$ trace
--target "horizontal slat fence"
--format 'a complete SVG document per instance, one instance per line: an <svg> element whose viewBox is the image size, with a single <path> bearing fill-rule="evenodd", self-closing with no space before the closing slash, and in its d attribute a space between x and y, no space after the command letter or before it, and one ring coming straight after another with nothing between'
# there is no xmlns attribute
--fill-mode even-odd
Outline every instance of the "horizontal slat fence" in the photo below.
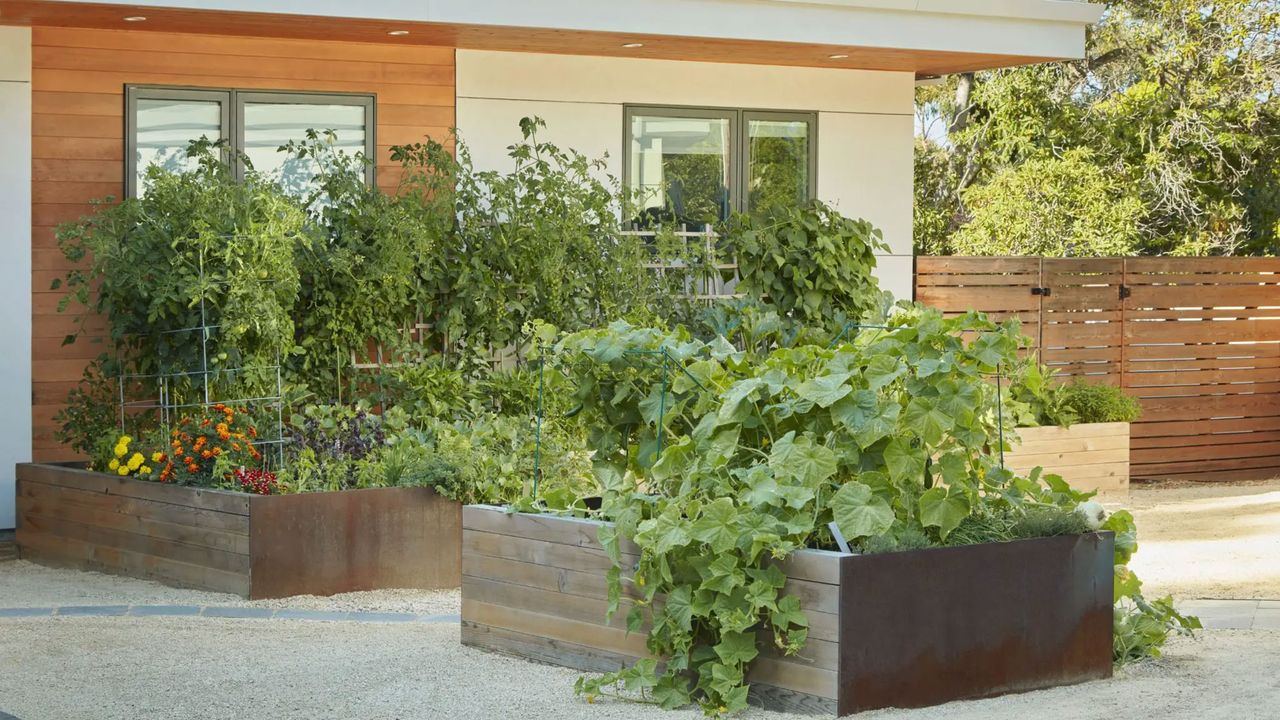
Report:
<svg viewBox="0 0 1280 720"><path fill-rule="evenodd" d="M1144 417L1131 428L1131 476L1138 479L1224 480L1266 478L1280 475L1280 258L1094 258L1090 259L925 257L917 258L916 299L952 315L978 309L1000 319L1017 315L1043 361L1066 376L1119 385L1143 404Z"/></svg>

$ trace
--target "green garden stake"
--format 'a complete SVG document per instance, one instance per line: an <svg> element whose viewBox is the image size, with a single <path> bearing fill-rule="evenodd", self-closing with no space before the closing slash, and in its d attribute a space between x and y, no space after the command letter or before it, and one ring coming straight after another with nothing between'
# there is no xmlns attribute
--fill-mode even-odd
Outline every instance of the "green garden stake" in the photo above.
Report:
<svg viewBox="0 0 1280 720"><path fill-rule="evenodd" d="M533 498L537 499L540 480L540 458L541 432L544 410L544 373L546 360L545 355L540 359L539 368L538 401L536 419L535 454L535 459L533 477Z"/></svg>
<svg viewBox="0 0 1280 720"><path fill-rule="evenodd" d="M664 347L661 351L663 355L662 378L660 393L659 413L657 435L657 450L655 456L655 463L660 459L663 451L665 410L665 397L668 386L668 369L670 357Z"/></svg>
<svg viewBox="0 0 1280 720"><path fill-rule="evenodd" d="M1001 379L1002 375L1001 365L997 364L996 381L997 379L997 400L998 422L999 451L1000 465L1001 469L1005 468L1003 447L1004 443L1003 426L1002 401Z"/></svg>

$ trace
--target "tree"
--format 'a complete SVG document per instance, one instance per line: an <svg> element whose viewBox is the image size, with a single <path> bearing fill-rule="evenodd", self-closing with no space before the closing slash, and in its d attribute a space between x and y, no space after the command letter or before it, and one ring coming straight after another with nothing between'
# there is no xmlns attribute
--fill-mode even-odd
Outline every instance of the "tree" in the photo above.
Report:
<svg viewBox="0 0 1280 720"><path fill-rule="evenodd" d="M916 102L923 132L916 170L926 186L917 190L917 248L922 251L953 252L952 239L972 217L966 189L987 184L1026 163L1064 157L1071 149L1090 148L1095 167L1132 181L1143 206L1135 250L1142 253L1237 254L1276 252L1279 232L1277 204L1280 163L1280 5L1271 0L1113 0L1100 24L1089 33L1085 60L955 77L942 86L921 89ZM1062 238L1045 241L1066 248Z"/></svg>

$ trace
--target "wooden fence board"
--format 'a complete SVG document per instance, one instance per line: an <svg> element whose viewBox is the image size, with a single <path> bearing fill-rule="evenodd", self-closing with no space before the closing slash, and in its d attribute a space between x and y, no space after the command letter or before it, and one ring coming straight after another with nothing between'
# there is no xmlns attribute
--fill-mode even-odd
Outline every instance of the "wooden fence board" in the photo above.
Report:
<svg viewBox="0 0 1280 720"><path fill-rule="evenodd" d="M1140 479L1176 478L1213 480L1272 477L1280 473L1280 265L1278 258L941 258L917 257L917 299L952 315L972 310L1021 317L1042 362L1068 377L1119 385L1143 404L1144 416L1131 427L1130 475ZM1047 288L1048 294L1032 294L1032 288Z"/></svg>

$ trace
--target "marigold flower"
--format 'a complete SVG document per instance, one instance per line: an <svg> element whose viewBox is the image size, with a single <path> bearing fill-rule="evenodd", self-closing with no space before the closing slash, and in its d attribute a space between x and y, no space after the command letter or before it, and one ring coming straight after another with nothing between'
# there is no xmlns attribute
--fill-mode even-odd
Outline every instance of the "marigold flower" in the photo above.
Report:
<svg viewBox="0 0 1280 720"><path fill-rule="evenodd" d="M189 456L185 456L187 457L184 457L184 462L188 465L193 465L195 461L193 457Z"/></svg>
<svg viewBox="0 0 1280 720"><path fill-rule="evenodd" d="M187 468L189 472L194 473L198 472L198 466L194 464L189 464Z"/></svg>
<svg viewBox="0 0 1280 720"><path fill-rule="evenodd" d="M117 444L113 450L114 455L118 458L124 457L128 451L126 445L122 444Z"/></svg>
<svg viewBox="0 0 1280 720"><path fill-rule="evenodd" d="M112 459L108 464L108 468L113 471L120 467L119 459Z"/></svg>
<svg viewBox="0 0 1280 720"><path fill-rule="evenodd" d="M165 454L158 451L153 453L151 457L152 462L164 462L166 458Z"/></svg>
<svg viewBox="0 0 1280 720"><path fill-rule="evenodd" d="M143 475L150 475L152 472L152 468L148 466L144 465L139 468L139 473Z"/></svg>
<svg viewBox="0 0 1280 720"><path fill-rule="evenodd" d="M205 450L201 453L201 457L206 459L210 458L214 455L213 454L211 450Z"/></svg>
<svg viewBox="0 0 1280 720"><path fill-rule="evenodd" d="M220 455L222 451L222 448L218 447L214 447L212 450L212 455L216 456Z"/></svg>
<svg viewBox="0 0 1280 720"><path fill-rule="evenodd" d="M232 443L231 446L234 451L240 451L241 449L240 445L237 443Z"/></svg>
<svg viewBox="0 0 1280 720"><path fill-rule="evenodd" d="M127 476L129 473L129 468L125 465L120 465L117 470L117 474L121 476Z"/></svg>
<svg viewBox="0 0 1280 720"><path fill-rule="evenodd" d="M248 430L248 432L249 436L255 438L257 437L257 433L256 428L252 427L251 426Z"/></svg>
<svg viewBox="0 0 1280 720"><path fill-rule="evenodd" d="M135 453L128 459L127 466L129 470L138 470L145 461L145 457L140 453Z"/></svg>
<svg viewBox="0 0 1280 720"><path fill-rule="evenodd" d="M200 426L202 427L206 427L210 425L211 421L208 417L201 422Z"/></svg>

